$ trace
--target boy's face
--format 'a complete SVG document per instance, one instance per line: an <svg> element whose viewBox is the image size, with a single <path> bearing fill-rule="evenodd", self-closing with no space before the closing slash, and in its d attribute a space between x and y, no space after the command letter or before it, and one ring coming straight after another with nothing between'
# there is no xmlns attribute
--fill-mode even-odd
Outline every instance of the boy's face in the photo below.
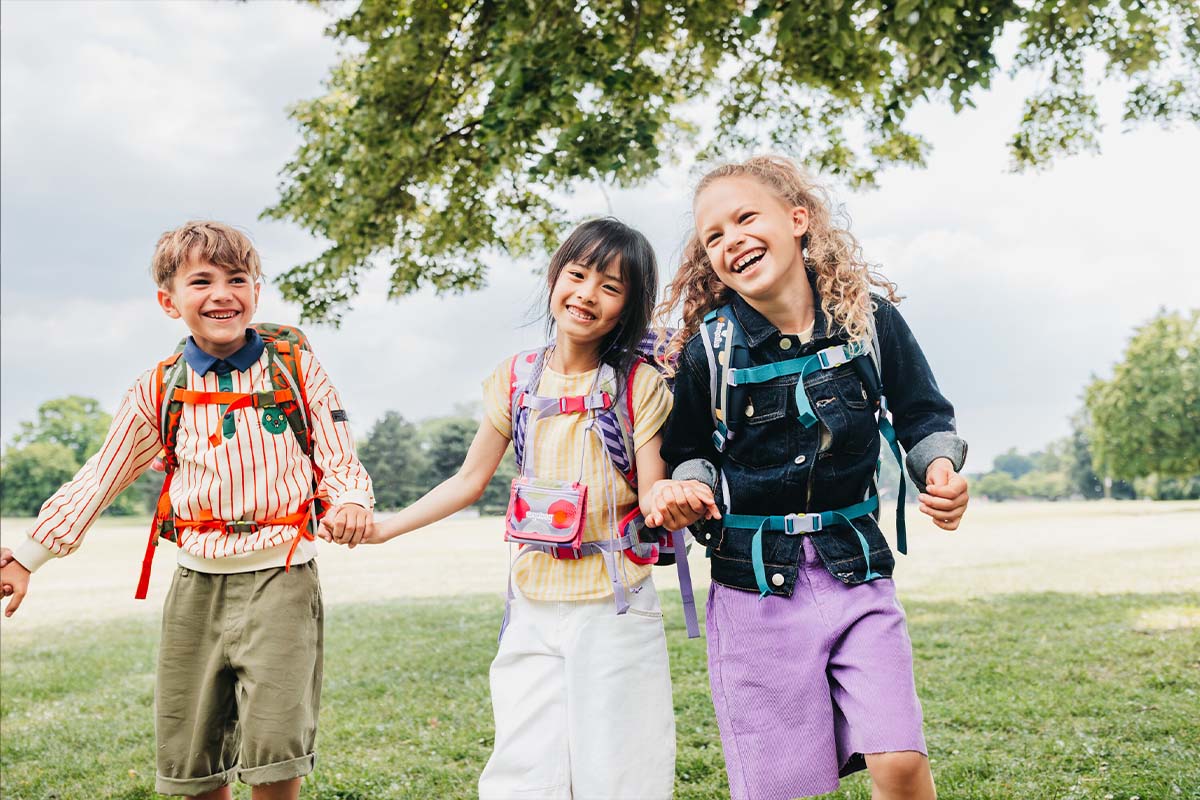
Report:
<svg viewBox="0 0 1200 800"><path fill-rule="evenodd" d="M183 319L197 345L206 353L223 358L233 354L245 343L245 332L254 317L260 289L249 272L244 270L228 271L204 261L192 259L179 269L168 289L160 289L157 295L159 303L169 317Z"/></svg>

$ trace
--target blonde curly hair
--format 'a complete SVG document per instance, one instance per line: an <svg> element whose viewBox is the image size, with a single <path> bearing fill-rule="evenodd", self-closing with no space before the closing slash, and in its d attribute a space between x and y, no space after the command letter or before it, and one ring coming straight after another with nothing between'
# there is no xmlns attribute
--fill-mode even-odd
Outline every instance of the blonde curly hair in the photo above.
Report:
<svg viewBox="0 0 1200 800"><path fill-rule="evenodd" d="M878 287L892 303L900 302L895 285L864 259L860 244L834 212L830 193L790 159L780 156L768 155L754 157L742 163L725 164L710 171L700 180L695 190L694 198L715 182L724 178L746 176L758 180L789 207L804 207L808 213L808 228L800 243L807 269L815 273L821 308L831 329L838 327L844 329L852 341L868 341L870 328L868 316L874 312L870 287ZM699 235L693 231L685 245L680 266L655 314L659 358L669 375L674 373L674 365L685 344L699 329L705 315L728 301L732 291L716 276ZM674 311L682 304L683 325L671 335L668 330Z"/></svg>

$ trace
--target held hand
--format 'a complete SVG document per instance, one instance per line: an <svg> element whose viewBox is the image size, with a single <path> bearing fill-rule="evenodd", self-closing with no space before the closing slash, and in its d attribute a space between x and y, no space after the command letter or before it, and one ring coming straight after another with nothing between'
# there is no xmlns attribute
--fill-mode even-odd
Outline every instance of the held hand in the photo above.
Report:
<svg viewBox="0 0 1200 800"><path fill-rule="evenodd" d="M647 525L651 527L664 527L670 530L678 530L692 524L701 518L712 519L720 519L721 513L715 502L711 488L702 482L694 480L679 481L671 480L661 480L652 487L651 511L646 518Z"/></svg>
<svg viewBox="0 0 1200 800"><path fill-rule="evenodd" d="M926 476L926 492L919 495L920 511L930 516L938 527L950 531L956 530L965 511L969 500L967 481L955 471L951 462L945 458L937 458L928 466Z"/></svg>
<svg viewBox="0 0 1200 800"><path fill-rule="evenodd" d="M6 617L10 617L17 611L28 591L30 572L22 565L11 557L11 550L5 554L7 561L0 569L0 583L4 588L4 596L12 596L4 612Z"/></svg>
<svg viewBox="0 0 1200 800"><path fill-rule="evenodd" d="M364 507L351 503L333 507L321 521L319 536L327 541L348 545L352 549L373 534L374 524L371 513Z"/></svg>

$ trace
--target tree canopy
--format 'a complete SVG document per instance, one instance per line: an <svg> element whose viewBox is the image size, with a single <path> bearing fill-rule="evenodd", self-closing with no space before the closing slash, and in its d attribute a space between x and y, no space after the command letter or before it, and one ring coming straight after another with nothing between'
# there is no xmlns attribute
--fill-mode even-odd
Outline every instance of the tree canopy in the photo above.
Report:
<svg viewBox="0 0 1200 800"><path fill-rule="evenodd" d="M1098 473L1127 481L1152 474L1170 478L1186 478L1200 474L1200 308L1186 313L1163 311L1135 331L1121 362L1115 366L1112 380L1095 379L1086 391L1086 406L1091 419L1092 456Z"/></svg>
<svg viewBox="0 0 1200 800"><path fill-rule="evenodd" d="M1193 0L757 0L610 0L606 2L487 0L447 3L364 0L328 29L345 46L322 94L291 109L304 140L283 171L279 200L263 216L293 220L329 244L316 259L290 268L277 280L284 297L301 304L304 319L337 322L356 294L363 271L386 261L392 297L429 285L442 292L477 289L485 278L485 253L528 254L550 250L565 221L552 195L582 181L634 185L695 146L701 159L765 149L790 153L816 169L868 186L889 164L923 165L930 145L908 125L909 113L921 100L965 108L998 75L997 45L1011 31L1017 43L1011 69L1040 76L1008 145L1014 168L1042 166L1058 156L1096 148L1100 122L1092 88L1105 76L1125 88L1125 121L1200 122L1200 10ZM691 123L681 109L699 103L705 125Z"/></svg>

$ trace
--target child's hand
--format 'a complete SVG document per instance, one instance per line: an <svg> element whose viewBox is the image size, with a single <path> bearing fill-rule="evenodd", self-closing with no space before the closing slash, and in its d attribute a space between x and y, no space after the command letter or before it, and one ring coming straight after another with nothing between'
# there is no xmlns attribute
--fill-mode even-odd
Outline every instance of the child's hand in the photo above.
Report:
<svg viewBox="0 0 1200 800"><path fill-rule="evenodd" d="M12 558L11 552L6 549L0 557L0 560L7 559L0 569L0 585L4 586L3 596L12 596L4 612L6 617L11 617L21 604L28 591L30 572L22 565Z"/></svg>
<svg viewBox="0 0 1200 800"><path fill-rule="evenodd" d="M362 506L352 503L346 503L332 508L320 522L319 536L327 541L348 545L351 549L373 534L374 524L371 512Z"/></svg>
<svg viewBox="0 0 1200 800"><path fill-rule="evenodd" d="M969 500L967 481L955 471L949 459L937 458L928 466L926 476L926 492L919 494L920 511L932 517L935 524L945 530L956 530L965 511Z"/></svg>
<svg viewBox="0 0 1200 800"><path fill-rule="evenodd" d="M700 481L694 480L678 481L666 479L656 482L651 490L650 512L645 516L647 527L664 527L670 530L680 530L702 518L711 519L719 519L721 515L710 487Z"/></svg>
<svg viewBox="0 0 1200 800"><path fill-rule="evenodd" d="M2 568L13 560L12 551L8 548L0 548L0 568ZM4 583L0 583L0 596L7 597L13 593L13 588L10 584Z"/></svg>

